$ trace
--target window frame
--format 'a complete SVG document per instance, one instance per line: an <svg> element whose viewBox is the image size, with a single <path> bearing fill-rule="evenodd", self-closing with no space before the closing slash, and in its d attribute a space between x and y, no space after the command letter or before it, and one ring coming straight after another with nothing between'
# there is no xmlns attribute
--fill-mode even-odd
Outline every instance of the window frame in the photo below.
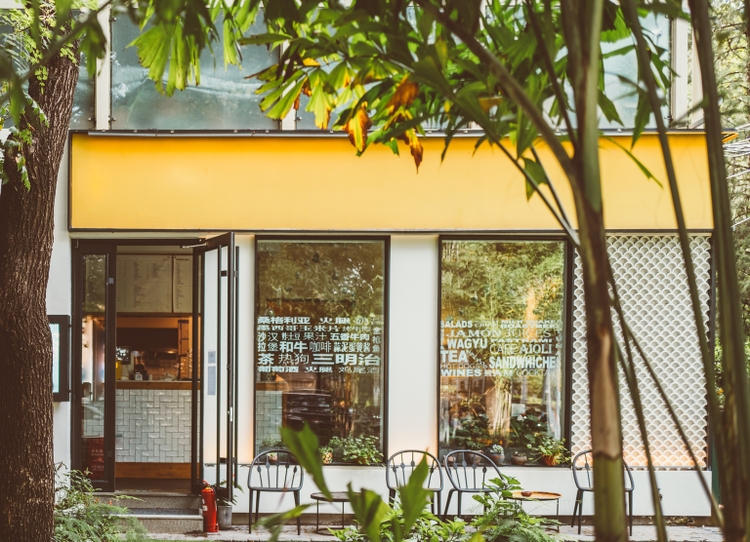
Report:
<svg viewBox="0 0 750 542"><path fill-rule="evenodd" d="M381 351L382 383L382 397L383 409L381 423L382 430L381 449L384 459L387 458L389 446L389 331L391 238L387 235L256 235L254 242L254 260L253 279L254 287L252 331L253 335L252 362L252 389L253 427L252 442L253 456L259 445L257 438L257 424L258 420L256 388L257 362L258 305L260 285L259 276L259 255L258 246L260 242L272 241L301 242L313 242L317 241L337 243L364 241L382 243L383 251L383 337ZM362 467L354 463L335 462L331 466L342 467Z"/></svg>
<svg viewBox="0 0 750 542"><path fill-rule="evenodd" d="M441 361L441 318L443 302L443 249L445 241L496 242L542 242L549 241L562 242L563 246L562 330L561 367L564 372L560 410L561 434L565 441L566 448L571 449L572 409L572 350L573 310L575 305L574 292L574 268L576 253L568 238L563 234L555 232L517 233L507 232L499 232L494 234L489 233L473 234L443 234L438 236L437 295L436 336L437 351L436 406L435 429L437 437L436 449L440 449L441 379L440 365Z"/></svg>
<svg viewBox="0 0 750 542"><path fill-rule="evenodd" d="M57 376L58 388L55 392L53 380L52 390L53 402L66 402L70 401L70 387L69 383L70 363L70 345L71 319L69 315L48 315L48 319L50 327L57 326L59 330L59 339L56 351L54 341L52 344L53 349L52 356L52 374Z"/></svg>

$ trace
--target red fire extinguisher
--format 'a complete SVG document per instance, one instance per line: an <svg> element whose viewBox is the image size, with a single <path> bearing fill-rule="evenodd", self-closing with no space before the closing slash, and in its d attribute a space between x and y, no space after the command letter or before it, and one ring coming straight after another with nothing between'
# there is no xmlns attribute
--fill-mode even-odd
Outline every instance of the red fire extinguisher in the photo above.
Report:
<svg viewBox="0 0 750 542"><path fill-rule="evenodd" d="M203 516L203 531L209 533L214 533L219 531L217 520L217 503L214 489L204 480L204 487L201 492Z"/></svg>

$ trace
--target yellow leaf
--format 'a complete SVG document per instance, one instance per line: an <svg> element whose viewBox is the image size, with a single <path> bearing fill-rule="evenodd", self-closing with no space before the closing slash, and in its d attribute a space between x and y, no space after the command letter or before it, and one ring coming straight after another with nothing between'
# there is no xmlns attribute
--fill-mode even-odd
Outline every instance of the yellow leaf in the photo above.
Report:
<svg viewBox="0 0 750 542"><path fill-rule="evenodd" d="M362 104L353 117L348 121L344 127L344 129L348 134L350 142L354 145L358 152L364 151L366 144L366 132L373 125L367 113L366 106L368 104Z"/></svg>
<svg viewBox="0 0 750 542"><path fill-rule="evenodd" d="M480 106L485 113L489 112L492 107L499 105L502 101L502 97L498 96L494 96L492 97L480 97L478 100Z"/></svg>
<svg viewBox="0 0 750 542"><path fill-rule="evenodd" d="M408 81L408 74L399 84L387 105L388 111L390 113L401 107L407 107L412 104L419 91L419 85L414 82Z"/></svg>
<svg viewBox="0 0 750 542"><path fill-rule="evenodd" d="M419 139L415 131L413 129L407 131L398 137L398 139L404 141L409 146L411 154L418 169L422 161L423 155L423 148Z"/></svg>
<svg viewBox="0 0 750 542"><path fill-rule="evenodd" d="M302 58L302 64L303 66L314 67L320 67L320 63L313 59L308 58L304 58L303 60Z"/></svg>

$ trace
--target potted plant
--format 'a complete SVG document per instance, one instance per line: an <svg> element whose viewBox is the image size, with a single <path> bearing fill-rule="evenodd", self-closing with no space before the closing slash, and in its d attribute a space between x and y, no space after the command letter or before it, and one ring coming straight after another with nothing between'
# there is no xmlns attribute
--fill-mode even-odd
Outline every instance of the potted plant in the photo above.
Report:
<svg viewBox="0 0 750 542"><path fill-rule="evenodd" d="M332 463L333 459L333 448L329 446L322 446L318 449L321 456L322 463L327 465Z"/></svg>
<svg viewBox="0 0 750 542"><path fill-rule="evenodd" d="M482 460L481 456L473 453L467 452L465 455L465 459L467 463L479 464ZM482 443L475 441L469 441L467 448L474 451L480 452L482 449Z"/></svg>
<svg viewBox="0 0 750 542"><path fill-rule="evenodd" d="M336 457L340 454L341 459L345 462L354 463L361 465L369 465L383 462L383 456L377 446L377 437L373 436L349 436L344 438L334 437L329 441L328 447L333 448L333 456Z"/></svg>
<svg viewBox="0 0 750 542"><path fill-rule="evenodd" d="M522 466L526 464L528 460L526 454L522 451L514 451L511 457L511 463L515 465Z"/></svg>
<svg viewBox="0 0 750 542"><path fill-rule="evenodd" d="M226 479L216 484L210 484L217 496L216 500L217 506L217 522L221 530L225 530L232 527L232 515L233 507L236 503L236 493L233 494L231 499L226 499L218 496L219 489L226 489L227 485ZM241 492L244 492L241 486L235 483L233 487Z"/></svg>
<svg viewBox="0 0 750 542"><path fill-rule="evenodd" d="M261 440L260 451L265 451L271 449L282 447L283 443L277 435L267 435Z"/></svg>
<svg viewBox="0 0 750 542"><path fill-rule="evenodd" d="M496 465L502 464L505 460L504 448L498 443L491 445L488 449L488 455Z"/></svg>
<svg viewBox="0 0 750 542"><path fill-rule="evenodd" d="M535 450L540 454L538 459L548 466L554 466L563 463L565 463L570 460L570 455L565 443L564 439L556 439L550 436L541 436Z"/></svg>
<svg viewBox="0 0 750 542"><path fill-rule="evenodd" d="M271 464L276 464L278 460L278 456L276 452L272 452L267 455L268 462Z"/></svg>

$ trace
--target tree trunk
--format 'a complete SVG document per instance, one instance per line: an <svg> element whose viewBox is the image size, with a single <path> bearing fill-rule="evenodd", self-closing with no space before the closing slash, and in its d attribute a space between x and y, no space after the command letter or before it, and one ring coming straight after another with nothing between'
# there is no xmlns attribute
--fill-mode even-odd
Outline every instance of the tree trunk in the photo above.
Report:
<svg viewBox="0 0 750 542"><path fill-rule="evenodd" d="M33 142L21 151L26 160L31 188L25 188L15 167L17 156L6 156L5 167L11 179L0 191L0 372L4 388L0 396L0 532L19 542L48 542L53 537L54 478L52 427L52 346L46 307L46 294L53 241L55 192L59 167L65 146L78 70L78 62L57 54L47 65L48 76L43 83L34 78L29 83L29 94L47 115L48 127L40 126L29 117L23 119L20 128L31 127Z"/></svg>
<svg viewBox="0 0 750 542"><path fill-rule="evenodd" d="M608 271L609 267L602 213L585 204L585 210L578 212L581 241L581 252L587 325L587 364L589 385L591 437L592 441L595 487L594 496L595 514L594 518L596 540L627 540L622 450L621 416L615 343L609 298Z"/></svg>

